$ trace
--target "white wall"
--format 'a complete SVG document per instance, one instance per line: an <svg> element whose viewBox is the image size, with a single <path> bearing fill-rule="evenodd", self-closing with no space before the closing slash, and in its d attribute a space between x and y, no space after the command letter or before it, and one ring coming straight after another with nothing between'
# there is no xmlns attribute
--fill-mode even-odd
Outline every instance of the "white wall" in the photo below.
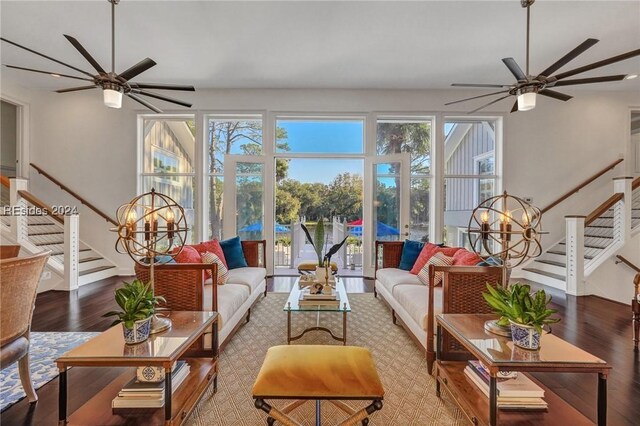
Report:
<svg viewBox="0 0 640 426"><path fill-rule="evenodd" d="M628 159L632 159L629 131L629 107L639 105L640 93L574 91L575 99L565 103L539 96L537 109L524 113L507 114L513 102L504 100L484 115L504 114L504 188L513 194L533 197L535 206L543 207L597 170L612 162L622 154ZM113 214L118 206L133 197L136 191L136 114L140 112L131 100L125 98L123 110L114 110L103 107L100 93L94 91L60 94L25 91L31 95L31 161L46 170L109 214ZM339 112L430 113L444 110L459 115L468 110L470 105L455 105L456 109L443 106L446 102L479 92L434 90L429 91L369 90L200 90L194 94L180 94L181 98L193 101L195 111ZM552 234L543 238L545 246L561 238L564 227L564 214L586 214L611 194L611 177L631 173L632 161L627 160L620 167L555 209L543 218L543 227ZM91 246L94 240L114 240L111 234L81 229L81 234ZM44 188L35 180L34 192Z"/></svg>

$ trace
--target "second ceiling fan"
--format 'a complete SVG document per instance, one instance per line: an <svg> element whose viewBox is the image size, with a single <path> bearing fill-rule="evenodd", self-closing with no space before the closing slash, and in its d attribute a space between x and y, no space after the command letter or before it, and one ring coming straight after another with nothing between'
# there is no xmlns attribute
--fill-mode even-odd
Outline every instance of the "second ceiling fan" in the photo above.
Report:
<svg viewBox="0 0 640 426"><path fill-rule="evenodd" d="M105 105L112 108L121 108L123 94L156 113L162 113L160 109L142 97L150 97L189 108L193 104L148 90L196 91L192 85L175 85L155 83L137 83L130 81L156 64L152 59L146 58L121 73L115 73L115 7L121 0L108 0L111 5L112 16L111 25L112 35L111 39L112 47L111 53L112 65L110 72L105 71L102 67L74 37L64 34L66 38L93 67L98 74L93 74L1 37L0 40L52 61L83 74L83 77L33 69L12 65L5 65L6 67L54 76L86 81L92 84L83 86L57 90L56 93L65 93L100 88L103 92L103 100Z"/></svg>
<svg viewBox="0 0 640 426"><path fill-rule="evenodd" d="M599 77L581 78L565 80L566 78L621 61L640 55L640 49L634 50L561 73L553 75L558 70L597 43L597 39L589 38L537 75L531 75L529 70L530 44L530 7L536 0L520 0L522 7L527 9L526 62L526 73L512 57L501 59L517 80L512 84L479 84L455 83L451 86L477 88L495 88L500 90L486 94L462 99L446 103L445 106L491 96L502 95L468 113L474 113L511 96L518 97L510 112L525 111L535 108L537 94L559 100L564 101L572 100L572 96L550 89L552 88L575 85L617 81L627 78L625 74L603 76Z"/></svg>

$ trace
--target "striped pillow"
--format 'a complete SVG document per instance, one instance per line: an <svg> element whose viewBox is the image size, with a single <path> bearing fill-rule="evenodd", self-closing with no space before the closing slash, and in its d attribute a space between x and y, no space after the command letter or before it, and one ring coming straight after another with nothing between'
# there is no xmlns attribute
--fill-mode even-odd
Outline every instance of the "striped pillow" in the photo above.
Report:
<svg viewBox="0 0 640 426"><path fill-rule="evenodd" d="M418 277L423 284L427 286L429 285L429 265L442 266L452 266L454 261L453 257L449 257L441 253L437 253L431 257L418 273ZM435 281L434 286L437 286L441 284L443 277L443 272L436 272L434 276Z"/></svg>
<svg viewBox="0 0 640 426"><path fill-rule="evenodd" d="M218 285L222 285L226 283L229 275L229 271L223 262L216 254L209 252L205 252L201 254L201 262L210 264L215 263L218 265L217 282Z"/></svg>

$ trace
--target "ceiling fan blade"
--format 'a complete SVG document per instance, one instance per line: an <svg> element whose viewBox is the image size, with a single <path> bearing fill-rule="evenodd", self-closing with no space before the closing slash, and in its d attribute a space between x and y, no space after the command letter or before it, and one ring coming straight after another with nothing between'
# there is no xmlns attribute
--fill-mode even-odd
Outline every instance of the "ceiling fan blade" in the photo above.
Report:
<svg viewBox="0 0 640 426"><path fill-rule="evenodd" d="M564 80L558 81L554 84L554 87L563 86L596 83L607 82L625 80L626 75L622 74L620 75L616 75L606 76L587 78L568 80Z"/></svg>
<svg viewBox="0 0 640 426"><path fill-rule="evenodd" d="M525 74L513 58L503 58L502 60L505 65L507 66L511 73L515 76L518 81L525 81L527 80L527 76Z"/></svg>
<svg viewBox="0 0 640 426"><path fill-rule="evenodd" d="M4 38L0 37L0 40L32 53L62 65L79 72L88 76L94 79L94 75L87 72L78 68L55 59L51 57L21 45Z"/></svg>
<svg viewBox="0 0 640 426"><path fill-rule="evenodd" d="M58 93L64 93L78 91L92 89L99 87L94 85L92 86L84 86L71 88L65 89L56 90L55 92Z"/></svg>
<svg viewBox="0 0 640 426"><path fill-rule="evenodd" d="M508 95L501 97L492 101L477 108L472 111L471 111L466 114L472 114L493 104L498 102L511 96L512 95Z"/></svg>
<svg viewBox="0 0 640 426"><path fill-rule="evenodd" d="M176 85L156 83L130 83L131 88L144 89L153 89L166 90L189 91L195 91L195 87L188 85Z"/></svg>
<svg viewBox="0 0 640 426"><path fill-rule="evenodd" d="M518 110L518 102L517 99L514 103L514 104L510 112L513 113L513 112L517 112Z"/></svg>
<svg viewBox="0 0 640 426"><path fill-rule="evenodd" d="M156 62L149 58L146 58L141 61L118 75L119 78L127 81L133 78L147 70L152 67L156 65Z"/></svg>
<svg viewBox="0 0 640 426"><path fill-rule="evenodd" d="M468 87L489 88L496 88L509 87L509 85L491 84L476 84L458 83L454 83L450 85L456 87Z"/></svg>
<svg viewBox="0 0 640 426"><path fill-rule="evenodd" d="M127 96L146 107L147 108L157 113L162 113L162 110L149 103L143 99L131 93L127 93Z"/></svg>
<svg viewBox="0 0 640 426"><path fill-rule="evenodd" d="M445 105L450 105L467 101L480 98L494 95L499 94L506 93L509 91L507 90L502 90L504 91L500 91L491 93L463 99L445 103Z"/></svg>
<svg viewBox="0 0 640 426"><path fill-rule="evenodd" d="M97 71L101 74L105 74L106 72L79 42L73 37L65 34L64 36L80 53L93 67Z"/></svg>
<svg viewBox="0 0 640 426"><path fill-rule="evenodd" d="M152 92L134 89L133 88L132 93L133 93L150 97L176 104L189 108L193 105L187 102L176 99Z"/></svg>
<svg viewBox="0 0 640 426"><path fill-rule="evenodd" d="M541 95L553 98L559 100L563 101L567 101L573 98L572 96L566 94L551 90L547 89L544 89L537 92Z"/></svg>
<svg viewBox="0 0 640 426"><path fill-rule="evenodd" d="M540 76L549 76L556 71L597 43L600 40L589 38L575 48L557 61L546 69L540 73Z"/></svg>
<svg viewBox="0 0 640 426"><path fill-rule="evenodd" d="M640 55L640 48L632 51L603 60L571 70L555 75L556 79L558 80L601 67L621 61Z"/></svg>
<svg viewBox="0 0 640 426"><path fill-rule="evenodd" d="M63 74L55 72L45 71L28 68L11 65L6 64L2 64L5 66L9 68L17 69L27 71L38 73L46 74L50 75L54 77L62 77L75 79L79 80L90 81L95 81L92 79Z"/></svg>

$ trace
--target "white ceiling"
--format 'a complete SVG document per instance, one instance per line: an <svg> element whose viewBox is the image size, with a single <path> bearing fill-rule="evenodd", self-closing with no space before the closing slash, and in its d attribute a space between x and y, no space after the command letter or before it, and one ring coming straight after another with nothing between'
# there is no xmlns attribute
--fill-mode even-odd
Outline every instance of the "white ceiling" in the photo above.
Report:
<svg viewBox="0 0 640 426"><path fill-rule="evenodd" d="M116 11L116 69L122 71L148 55L159 64L139 77L135 81L192 84L199 88L335 88L437 89L446 88L453 82L512 84L513 77L499 59L512 56L524 67L526 13L518 0L489 1L337 2L287 2L147 1L122 0ZM587 38L597 38L601 41L562 70L568 69L640 48L640 1L567 1L539 0L532 8L531 73L539 72ZM105 69L110 68L110 5L106 0L86 1L2 1L0 5L1 23L0 32L3 37L89 71L91 67L62 35L67 33L77 38ZM2 63L74 74L70 70L2 42L0 56ZM8 79L30 87L52 89L83 85L79 82L3 68L1 72ZM640 74L640 56L584 75ZM588 89L640 90L640 78L616 83L589 85Z"/></svg>

